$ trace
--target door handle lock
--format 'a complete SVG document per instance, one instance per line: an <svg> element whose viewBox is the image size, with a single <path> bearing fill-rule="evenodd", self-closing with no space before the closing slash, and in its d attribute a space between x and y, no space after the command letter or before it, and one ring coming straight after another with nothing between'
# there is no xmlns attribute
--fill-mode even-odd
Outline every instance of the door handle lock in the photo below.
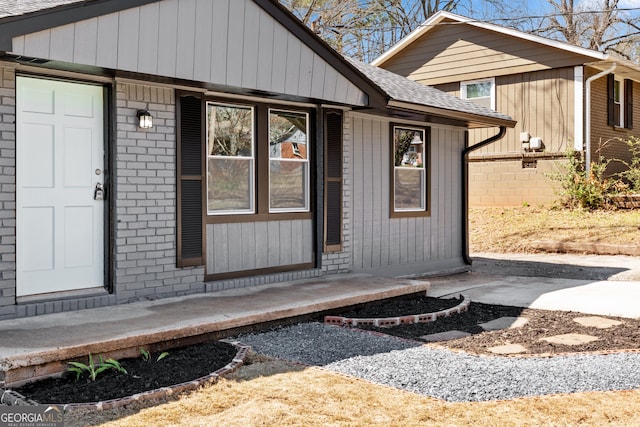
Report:
<svg viewBox="0 0 640 427"><path fill-rule="evenodd" d="M102 183L97 183L94 190L94 200L104 200L105 194L105 189Z"/></svg>

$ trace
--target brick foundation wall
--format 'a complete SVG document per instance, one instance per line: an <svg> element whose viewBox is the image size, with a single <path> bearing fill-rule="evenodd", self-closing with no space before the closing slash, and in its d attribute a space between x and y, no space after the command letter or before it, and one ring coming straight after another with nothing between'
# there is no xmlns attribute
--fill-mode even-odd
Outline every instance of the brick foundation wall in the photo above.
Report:
<svg viewBox="0 0 640 427"><path fill-rule="evenodd" d="M505 206L520 206L527 204L532 206L551 205L557 200L556 189L559 185L547 177L546 174L563 171L560 165L564 160L537 160L537 168L522 168L522 161L503 161L469 162L469 207Z"/></svg>

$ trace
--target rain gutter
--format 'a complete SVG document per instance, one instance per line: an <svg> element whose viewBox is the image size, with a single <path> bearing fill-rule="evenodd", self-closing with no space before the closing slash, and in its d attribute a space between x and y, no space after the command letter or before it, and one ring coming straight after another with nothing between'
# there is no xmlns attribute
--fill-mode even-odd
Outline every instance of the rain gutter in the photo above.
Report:
<svg viewBox="0 0 640 427"><path fill-rule="evenodd" d="M586 109L585 116L585 171L588 176L590 170L591 158L591 82L613 72L617 68L617 64L615 61L609 69L603 71L593 76L589 77L586 81L585 95L586 99L585 108Z"/></svg>

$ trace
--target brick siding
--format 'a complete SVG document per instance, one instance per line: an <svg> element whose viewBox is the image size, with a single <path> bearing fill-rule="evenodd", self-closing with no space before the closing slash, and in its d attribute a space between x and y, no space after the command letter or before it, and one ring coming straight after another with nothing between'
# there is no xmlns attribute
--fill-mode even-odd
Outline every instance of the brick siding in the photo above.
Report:
<svg viewBox="0 0 640 427"><path fill-rule="evenodd" d="M114 164L117 178L115 188L115 264L114 287L118 303L169 296L179 296L205 291L204 278L204 267L176 268L176 136L175 95L173 89L129 83L118 83L116 89L116 156ZM140 109L148 110L153 117L153 129L139 129L136 123L136 112Z"/></svg>
<svg viewBox="0 0 640 427"><path fill-rule="evenodd" d="M352 267L351 254L351 220L350 216L351 202L351 181L347 178L351 173L352 120L349 114L345 114L343 122L343 231L343 239L342 250L338 252L323 253L322 258L322 270L328 274L346 273L351 271Z"/></svg>
<svg viewBox="0 0 640 427"><path fill-rule="evenodd" d="M559 185L550 179L547 174L562 171L561 164L564 160L537 160L537 168L522 168L522 161L503 161L469 162L469 207L501 206L520 206L527 204L532 206L549 205L553 204L557 198L556 192Z"/></svg>
<svg viewBox="0 0 640 427"><path fill-rule="evenodd" d="M15 107L15 68L0 66L0 216L0 319L15 317L16 307L16 244L15 240L16 222L16 206L15 191L16 183L15 142L16 138L15 123L16 116Z"/></svg>

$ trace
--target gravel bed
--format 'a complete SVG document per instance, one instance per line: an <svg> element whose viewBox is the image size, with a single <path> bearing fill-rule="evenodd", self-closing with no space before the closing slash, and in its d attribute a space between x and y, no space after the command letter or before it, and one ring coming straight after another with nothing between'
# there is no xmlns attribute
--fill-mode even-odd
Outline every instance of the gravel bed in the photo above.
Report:
<svg viewBox="0 0 640 427"><path fill-rule="evenodd" d="M453 402L500 400L531 396L588 391L606 391L635 389L640 388L640 353L624 353L608 355L590 355L558 356L551 358L518 358L475 356L426 347L419 344L393 337L317 323L305 323L261 333L244 335L237 337L240 342L250 345L258 353L291 361L317 366L377 383Z"/></svg>

